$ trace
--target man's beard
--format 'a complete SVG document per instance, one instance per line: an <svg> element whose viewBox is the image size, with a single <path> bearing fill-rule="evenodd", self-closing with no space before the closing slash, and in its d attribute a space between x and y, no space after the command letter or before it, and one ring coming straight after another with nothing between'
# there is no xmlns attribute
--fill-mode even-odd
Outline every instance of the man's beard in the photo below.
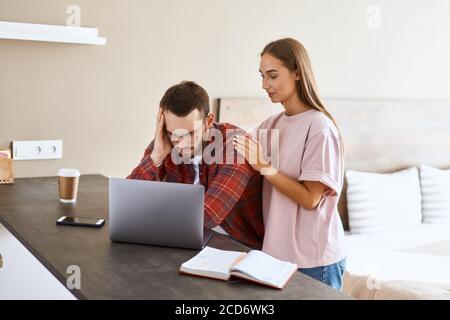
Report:
<svg viewBox="0 0 450 320"><path fill-rule="evenodd" d="M186 159L190 159L194 157L195 156L201 156L203 148L202 147L203 144L202 143L195 147L182 148L178 150L178 153L181 158Z"/></svg>
<svg viewBox="0 0 450 320"><path fill-rule="evenodd" d="M180 158L176 160L178 161L180 160L184 163L190 163L190 160L196 156L202 156L203 150L206 144L206 141L204 141L205 136L206 138L207 133L203 133L200 137L197 137L201 140L197 143L197 145L186 147L187 146L181 147L179 146L181 145L173 145L173 146L175 153L176 154L172 153L172 156L177 156Z"/></svg>

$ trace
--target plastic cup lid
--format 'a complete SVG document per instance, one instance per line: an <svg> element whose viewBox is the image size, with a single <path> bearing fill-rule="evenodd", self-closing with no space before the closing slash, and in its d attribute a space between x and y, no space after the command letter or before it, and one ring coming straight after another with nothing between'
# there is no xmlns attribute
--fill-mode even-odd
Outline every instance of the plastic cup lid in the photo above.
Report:
<svg viewBox="0 0 450 320"><path fill-rule="evenodd" d="M80 171L76 169L68 168L63 168L65 169L60 169L58 172L58 176L67 177L79 177L80 175Z"/></svg>

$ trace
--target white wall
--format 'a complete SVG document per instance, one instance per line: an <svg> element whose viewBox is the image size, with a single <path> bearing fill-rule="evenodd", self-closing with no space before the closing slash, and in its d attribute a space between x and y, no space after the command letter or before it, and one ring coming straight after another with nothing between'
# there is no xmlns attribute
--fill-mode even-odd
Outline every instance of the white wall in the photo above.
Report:
<svg viewBox="0 0 450 320"><path fill-rule="evenodd" d="M107 47L0 40L0 146L7 146L10 140L31 139L63 139L65 145L63 160L15 162L15 177L54 175L59 167L76 166L84 173L102 173L107 175L124 176L137 164L154 131L154 118L159 100L167 87L182 80L195 80L207 89L213 100L222 97L263 96L258 70L260 52L267 42L285 36L297 38L308 48L322 96L335 97L450 99L450 2L445 0L287 0L279 1L257 0L171 0L167 1L53 0L30 1L22 0L0 0L0 20L60 24L65 24L68 4L78 4L81 8L83 26L96 26L108 40ZM368 5L378 5L381 11L381 30L369 30L366 25Z"/></svg>

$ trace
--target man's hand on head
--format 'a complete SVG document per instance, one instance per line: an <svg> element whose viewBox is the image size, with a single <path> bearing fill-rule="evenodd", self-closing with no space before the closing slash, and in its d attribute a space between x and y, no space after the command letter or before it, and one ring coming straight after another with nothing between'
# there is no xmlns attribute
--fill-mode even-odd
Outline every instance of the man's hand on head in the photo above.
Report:
<svg viewBox="0 0 450 320"><path fill-rule="evenodd" d="M150 156L152 160L157 166L161 165L163 161L166 157L170 153L172 149L172 145L165 133L165 119L163 109L159 108L157 119L156 131L155 133L153 150Z"/></svg>

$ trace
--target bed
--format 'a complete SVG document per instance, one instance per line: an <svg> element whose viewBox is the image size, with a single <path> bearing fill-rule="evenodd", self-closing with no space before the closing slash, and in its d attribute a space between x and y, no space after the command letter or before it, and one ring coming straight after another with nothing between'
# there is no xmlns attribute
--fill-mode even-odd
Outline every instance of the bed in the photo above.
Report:
<svg viewBox="0 0 450 320"><path fill-rule="evenodd" d="M443 169L450 168L450 101L352 99L325 99L326 105L337 121L343 136L345 145L345 170L355 170L385 174L412 167L418 167L424 164ZM348 252L347 270L345 275L343 291L356 298L363 299L450 299L450 223L426 223L394 230L355 234L349 227L349 220L347 202L347 181L345 181L338 208L346 233ZM219 122L230 122L250 131L268 117L283 110L281 105L271 103L267 98L223 98L218 101L215 113Z"/></svg>

